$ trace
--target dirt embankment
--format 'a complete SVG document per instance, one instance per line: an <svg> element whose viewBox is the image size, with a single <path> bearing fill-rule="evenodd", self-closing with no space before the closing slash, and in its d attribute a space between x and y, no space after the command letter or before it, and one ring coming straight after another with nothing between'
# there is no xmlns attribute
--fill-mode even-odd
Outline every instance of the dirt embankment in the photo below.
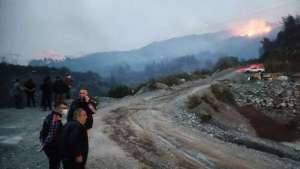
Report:
<svg viewBox="0 0 300 169"><path fill-rule="evenodd" d="M292 112L291 109L282 109L278 108L276 112L269 108L268 106L266 107L261 106L263 103L252 101L255 100L262 100L267 99L274 100L278 99L274 95L272 99L264 94L253 96L249 96L254 100L249 100L247 93L252 93L252 90L258 90L256 85L251 82L245 84L245 89L241 89L243 84L238 84L240 89L236 90L235 84L218 83L211 86L211 92L207 92L207 94L202 97L203 101L208 104L215 110L211 112L216 117L219 115L215 113L218 112L222 114L224 119L220 120L221 123L228 126L237 120L241 123L248 124L248 131L244 130L246 133L251 134L251 126L255 131L255 135L259 137L268 139L276 141L294 141L300 139L300 123L296 122L299 117L296 113L299 111L296 107ZM239 114L248 119L246 122L241 119ZM268 91L260 91L266 93L273 89L265 88L263 89ZM249 85L252 83L254 88L249 89ZM286 116L281 118L277 116L281 114ZM227 106L229 107L227 111L222 108ZM226 123L226 119L228 119L231 118L230 121ZM271 83L263 81L259 83ZM245 92L243 96L241 96L241 92ZM297 98L293 99L289 98L292 100L297 100ZM242 103L249 102L246 104ZM247 91L240 91L245 90Z"/></svg>
<svg viewBox="0 0 300 169"><path fill-rule="evenodd" d="M225 141L248 147L249 148L264 152L270 153L278 156L292 159L296 161L300 159L299 151L275 142L282 141L294 141L299 139L299 130L297 126L292 124L288 121L283 120L279 122L266 115L261 111L253 106L244 106L242 107L238 105L232 92L230 87L226 84L216 83L211 86L204 94L198 96L199 101L194 98L198 95L189 98L189 102L194 102L196 101L200 104L189 110L197 116L201 122L203 121L203 117L210 116L208 124L220 129L208 130L200 125L201 129L213 135L217 138ZM269 140L263 140L265 139L271 139Z"/></svg>
<svg viewBox="0 0 300 169"><path fill-rule="evenodd" d="M299 127L296 123L293 123L293 121L285 122L281 122L281 123L269 117L259 110L257 109L253 106L242 106L244 107L239 107L239 112L243 115L248 119L249 119L250 123L255 129L256 132L259 137L269 139L276 141L292 141L299 140L300 136L300 132Z"/></svg>
<svg viewBox="0 0 300 169"><path fill-rule="evenodd" d="M240 82L231 84L231 89L240 112L247 118L249 119L251 123L256 129L258 136L265 138L271 139L277 141L294 141L299 139L300 125L299 121L300 117L300 85L296 81L286 80L274 80L272 81L252 81L241 83Z"/></svg>

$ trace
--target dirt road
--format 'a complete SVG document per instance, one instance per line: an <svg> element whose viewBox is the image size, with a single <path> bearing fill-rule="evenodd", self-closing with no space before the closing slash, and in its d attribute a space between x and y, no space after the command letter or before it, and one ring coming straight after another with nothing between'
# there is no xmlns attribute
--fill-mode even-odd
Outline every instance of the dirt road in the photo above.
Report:
<svg viewBox="0 0 300 169"><path fill-rule="evenodd" d="M205 91L209 86L207 81L197 81L199 82L188 83L173 90L169 91L165 91L155 92L123 99L106 105L100 110L98 118L103 119L95 127L92 132L93 137L91 146L92 156L89 161L89 165L95 167L99 166L99 160L104 168L183 168L233 168L240 169L244 168L255 169L272 168L276 169L300 167L299 162L287 159L282 159L272 154L258 151L217 139L209 134L201 132L192 126L187 124L183 121L179 122L176 118L176 115L182 113L185 101L187 96L197 92ZM111 139L115 142L105 142L97 141L106 134L105 140ZM112 151L107 152L106 147L114 147ZM118 151L118 157L113 153Z"/></svg>

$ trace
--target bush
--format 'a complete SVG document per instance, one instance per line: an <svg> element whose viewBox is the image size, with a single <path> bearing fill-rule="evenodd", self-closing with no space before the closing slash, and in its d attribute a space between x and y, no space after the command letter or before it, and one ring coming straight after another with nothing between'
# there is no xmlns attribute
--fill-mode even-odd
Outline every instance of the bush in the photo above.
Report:
<svg viewBox="0 0 300 169"><path fill-rule="evenodd" d="M157 80L160 82L165 84L169 86L178 85L179 85L179 78L178 78L174 76L170 76Z"/></svg>
<svg viewBox="0 0 300 169"><path fill-rule="evenodd" d="M189 73L177 73L179 74L171 75L157 79L157 82L163 83L169 86L178 85L182 83L180 80L180 79L184 79L187 81L193 80L192 79L191 75L187 74Z"/></svg>
<svg viewBox="0 0 300 169"><path fill-rule="evenodd" d="M221 57L221 59L220 57L215 65L214 71L215 69L215 71L219 71L234 67L238 66L239 64L240 66L240 63L237 57Z"/></svg>
<svg viewBox="0 0 300 169"><path fill-rule="evenodd" d="M155 84L158 82L154 79L150 79L148 83L149 83L149 89L151 90L155 90L156 89Z"/></svg>
<svg viewBox="0 0 300 169"><path fill-rule="evenodd" d="M219 84L215 84L211 85L211 90L212 92L218 100L222 101L229 104L236 105L236 104L233 93L231 92L230 88L227 87Z"/></svg>
<svg viewBox="0 0 300 169"><path fill-rule="evenodd" d="M202 100L200 96L198 95L193 95L188 97L187 106L189 109L192 109L196 107L202 103Z"/></svg>
<svg viewBox="0 0 300 169"><path fill-rule="evenodd" d="M193 72L192 71L191 77L193 80L202 79L203 79L212 74L210 70L197 70Z"/></svg>
<svg viewBox="0 0 300 169"><path fill-rule="evenodd" d="M108 95L110 97L117 98L121 98L126 96L131 95L133 94L132 89L127 86L123 85L118 86L114 87L109 90Z"/></svg>
<svg viewBox="0 0 300 169"><path fill-rule="evenodd" d="M202 122L206 123L207 122L211 120L212 119L212 115L205 111L201 111L201 112L196 113L196 115L201 121Z"/></svg>

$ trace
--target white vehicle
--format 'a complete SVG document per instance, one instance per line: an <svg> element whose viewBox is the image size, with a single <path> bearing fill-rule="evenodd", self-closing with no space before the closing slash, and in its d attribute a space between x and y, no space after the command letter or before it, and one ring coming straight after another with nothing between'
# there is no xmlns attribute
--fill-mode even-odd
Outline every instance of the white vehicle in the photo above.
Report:
<svg viewBox="0 0 300 169"><path fill-rule="evenodd" d="M250 67L246 68L246 72L252 73L259 72L264 72L265 70L265 68L261 65L251 65Z"/></svg>

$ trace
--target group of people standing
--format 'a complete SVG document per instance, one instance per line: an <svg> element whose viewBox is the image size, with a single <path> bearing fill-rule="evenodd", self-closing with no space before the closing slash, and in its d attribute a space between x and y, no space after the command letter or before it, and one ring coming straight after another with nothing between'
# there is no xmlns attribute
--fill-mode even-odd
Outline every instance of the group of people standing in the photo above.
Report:
<svg viewBox="0 0 300 169"><path fill-rule="evenodd" d="M24 85L21 83L19 79L16 79L12 87L10 93L11 91L11 97L12 95L14 100L15 106L15 107L19 109L23 108L23 95L24 91L27 97L27 106L29 107L33 106L34 108L36 105L35 97L36 89L36 85L33 80L31 78L25 82Z"/></svg>
<svg viewBox="0 0 300 169"><path fill-rule="evenodd" d="M57 76L53 82L50 76L46 76L39 88L41 92L41 108L45 111L49 110L51 112L45 117L39 137L41 145L41 150L44 151L49 161L49 169L59 169L62 163L64 169L85 169L88 155L89 147L88 130L93 127L93 114L96 114L97 101L91 98L90 97L87 89L81 89L78 98L74 99L70 106L64 101L67 99L71 99L71 90L73 83L73 81L70 75L66 75L64 78ZM37 86L33 79L31 78L23 83L18 79L15 80L10 92L14 99L15 105L18 109L23 108L23 99L25 93L26 95L28 107L36 107L36 102ZM52 103L54 103L54 108L52 107Z"/></svg>
<svg viewBox="0 0 300 169"><path fill-rule="evenodd" d="M96 103L89 96L87 89L81 89L79 93L79 97L73 101L69 107L65 101L60 101L56 102L54 108L44 120L42 128L40 132L40 140L43 150L47 156L49 160L49 169L59 169L62 162L64 169L85 169L85 165L87 160L88 154L89 145L88 140L88 133L87 131L93 127L93 115L96 111Z"/></svg>
<svg viewBox="0 0 300 169"><path fill-rule="evenodd" d="M71 89L73 85L73 81L71 77L71 75L67 75L63 78L59 76L57 76L54 81L52 81L50 76L46 76L43 80L43 81L39 88L40 88L41 94L41 107L45 112L48 108L48 110L52 110L52 103L54 99L54 103L60 101L64 99L70 99L71 95ZM23 104L24 93L26 96L27 102L27 106L30 107L36 107L36 102L37 86L33 79L31 78L29 79L23 83L18 79L16 79L13 85L11 90L11 94L13 97L15 105L16 108L20 109L24 107Z"/></svg>

